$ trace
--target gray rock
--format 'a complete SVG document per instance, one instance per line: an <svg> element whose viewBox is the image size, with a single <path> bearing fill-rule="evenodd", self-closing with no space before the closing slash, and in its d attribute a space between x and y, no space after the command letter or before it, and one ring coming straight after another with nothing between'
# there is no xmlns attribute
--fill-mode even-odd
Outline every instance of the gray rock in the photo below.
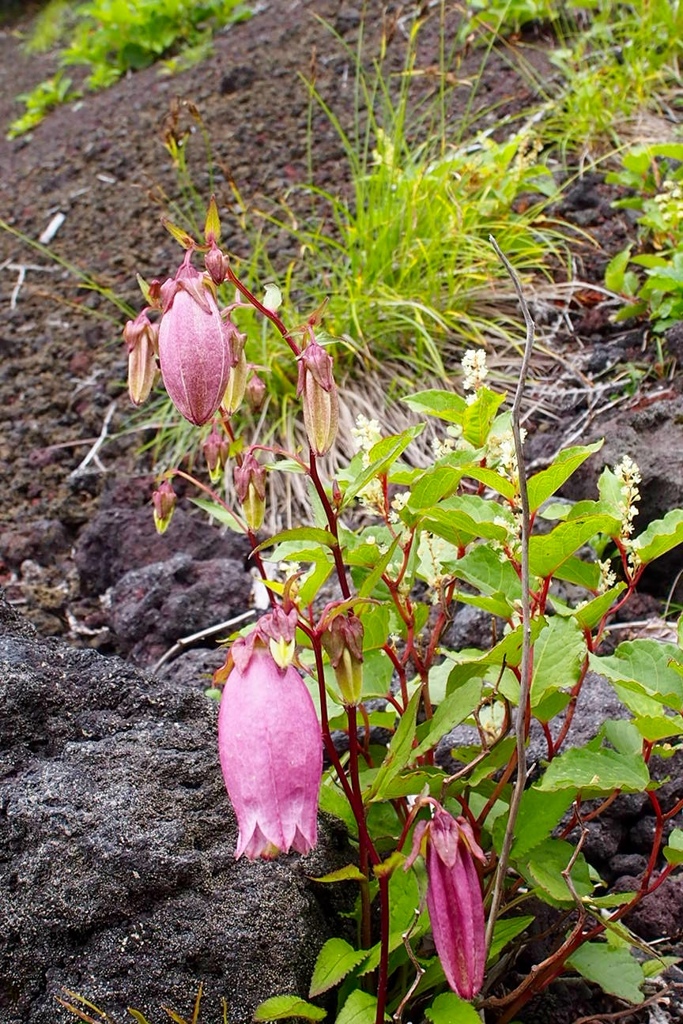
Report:
<svg viewBox="0 0 683 1024"><path fill-rule="evenodd" d="M74 1018L55 1004L61 985L85 996L120 1021L130 1005L148 1015L151 1024L163 1019L161 1003L189 1016L200 981L205 987L203 1020L222 1020L221 997L226 997L231 1024L246 1024L260 1000L284 991L306 994L314 959L329 933L326 887L316 887L307 879L350 861L342 834L323 826L319 848L305 862L290 856L270 864L234 861L236 827L217 763L214 705L198 691L147 677L116 659L107 660L92 650L75 650L56 640L42 640L0 599L0 1018L4 1024L54 1024Z"/></svg>
<svg viewBox="0 0 683 1024"><path fill-rule="evenodd" d="M252 579L245 571L243 562L230 558L199 561L186 553L178 553L167 560L131 570L108 592L108 621L119 642L121 652L136 665L147 667L157 661L162 654L180 638L210 627L248 610L250 603Z"/></svg>

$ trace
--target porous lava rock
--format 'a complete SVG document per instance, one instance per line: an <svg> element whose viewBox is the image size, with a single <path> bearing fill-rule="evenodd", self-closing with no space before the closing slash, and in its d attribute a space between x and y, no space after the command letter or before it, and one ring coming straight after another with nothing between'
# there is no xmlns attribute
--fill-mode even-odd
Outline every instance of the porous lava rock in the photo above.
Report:
<svg viewBox="0 0 683 1024"><path fill-rule="evenodd" d="M178 553L190 555L197 561L225 558L236 559L244 567L249 551L248 544L244 538L234 533L222 534L207 522L181 508L175 511L171 526L165 534L159 535L155 528L150 507L133 508L122 506L102 507L80 534L74 552L75 563L80 575L82 592L91 594L102 595L129 571L169 559Z"/></svg>
<svg viewBox="0 0 683 1024"><path fill-rule="evenodd" d="M116 635L121 653L136 665L148 667L159 659L177 640L245 613L249 609L252 584L251 578L245 571L243 562L232 559L213 559L198 561L186 553L179 553L166 561L155 563L128 572L110 591L107 602L109 623Z"/></svg>
<svg viewBox="0 0 683 1024"><path fill-rule="evenodd" d="M236 824L220 777L215 736L215 706L198 691L146 676L117 659L106 659L93 650L76 650L54 638L42 639L0 598L0 1018L4 1024L54 1024L74 1018L54 1002L62 985L85 996L120 1021L129 1005L138 1008L154 1023L162 1018L161 1003L189 1015L200 982L205 983L204 1020L222 1020L221 998L227 999L231 1024L246 1024L260 1000L280 992L306 993L315 955L329 934L325 887L316 887L308 879L349 861L343 837L322 822L320 845L306 862L290 856L269 864L234 861Z"/></svg>

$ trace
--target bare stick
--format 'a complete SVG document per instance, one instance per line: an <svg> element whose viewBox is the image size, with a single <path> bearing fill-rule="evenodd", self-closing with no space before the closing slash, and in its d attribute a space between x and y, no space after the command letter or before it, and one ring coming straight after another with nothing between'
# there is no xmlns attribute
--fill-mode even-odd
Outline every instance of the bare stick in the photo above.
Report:
<svg viewBox="0 0 683 1024"><path fill-rule="evenodd" d="M520 304L526 327L526 342L511 414L511 423L517 463L519 497L521 509L521 536L522 646L520 690L517 718L515 723L517 766L517 776L510 804L509 814L492 892L491 903L486 933L486 945L489 949L503 892L516 821L526 782L527 767L526 748L526 713L531 681L531 624L529 550L530 518L527 483L520 424L522 400L534 342L535 326L522 291L521 285L512 265L503 253L494 238L490 235L489 239L512 281Z"/></svg>
<svg viewBox="0 0 683 1024"><path fill-rule="evenodd" d="M151 671L151 675L155 675L162 666L176 655L180 653L187 647L197 641L214 635L220 632L224 632L227 627L232 626L252 617L257 613L253 610L250 610L230 619L181 638L156 662Z"/></svg>
<svg viewBox="0 0 683 1024"><path fill-rule="evenodd" d="M105 472L105 467L100 461L98 453L107 438L110 423L116 409L116 403L114 400L107 409L99 437L81 462L69 475L71 479L83 474L91 461L94 461L100 471Z"/></svg>

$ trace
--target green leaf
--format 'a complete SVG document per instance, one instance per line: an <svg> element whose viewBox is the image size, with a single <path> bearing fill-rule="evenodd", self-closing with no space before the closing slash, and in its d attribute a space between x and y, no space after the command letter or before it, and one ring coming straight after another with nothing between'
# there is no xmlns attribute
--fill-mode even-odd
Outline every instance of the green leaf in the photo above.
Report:
<svg viewBox="0 0 683 1024"><path fill-rule="evenodd" d="M309 994L310 998L318 996L337 984L365 958L366 950L356 950L347 942L340 938L332 938L324 944L319 954L314 967Z"/></svg>
<svg viewBox="0 0 683 1024"><path fill-rule="evenodd" d="M377 998L369 993L359 990L353 990L337 1015L335 1024L375 1024L377 1009ZM384 1019L388 1019L386 1013Z"/></svg>
<svg viewBox="0 0 683 1024"><path fill-rule="evenodd" d="M600 657L590 654L590 668L604 676L612 683L650 698L654 698L678 711L683 704L683 680L674 667L681 657L681 652L677 645L646 639L622 642L612 656ZM656 715L662 709L642 707L638 713ZM617 690L621 699L625 699L621 691Z"/></svg>
<svg viewBox="0 0 683 1024"><path fill-rule="evenodd" d="M533 671L531 685L531 705L534 709L549 692L556 691L562 688L570 688L578 681L587 651L585 638L577 623L572 619L566 619L555 616L549 620L547 625L539 634L534 645Z"/></svg>
<svg viewBox="0 0 683 1024"><path fill-rule="evenodd" d="M561 873L566 870L575 850L571 844L565 841L556 839L548 839L533 848L524 865L520 865L520 870L543 890L544 898L552 905L565 905L574 903L573 897ZM591 895L593 889L587 864L583 855L579 854L572 868L571 881L579 897Z"/></svg>
<svg viewBox="0 0 683 1024"><path fill-rule="evenodd" d="M655 742L683 734L683 721L679 715L673 716L659 715L649 716L636 714L633 723L643 738L651 742Z"/></svg>
<svg viewBox="0 0 683 1024"><path fill-rule="evenodd" d="M456 509L436 507L426 510L423 524L426 529L449 542L456 548L463 548L479 537L501 541L507 540L508 532L505 526L499 525L489 521L478 521L466 512Z"/></svg>
<svg viewBox="0 0 683 1024"><path fill-rule="evenodd" d="M609 590L574 611L574 617L582 629L593 629L608 612L616 600L627 586L624 582L620 582Z"/></svg>
<svg viewBox="0 0 683 1024"><path fill-rule="evenodd" d="M504 919L498 917L494 928L494 932L488 955L488 963L495 962L498 956L505 946L528 927L535 919L531 914L525 916L513 917Z"/></svg>
<svg viewBox="0 0 683 1024"><path fill-rule="evenodd" d="M603 533L609 536L614 534L616 520L611 516L590 514L585 517L562 522L547 535L535 535L530 538L529 550L530 570L532 575L544 578L556 574L558 569L585 544L596 535Z"/></svg>
<svg viewBox="0 0 683 1024"><path fill-rule="evenodd" d="M325 1010L310 1003L295 995L280 995L267 999L256 1008L253 1017L254 1022L266 1022L294 1017L298 1017L314 1021L322 1020L327 1015Z"/></svg>
<svg viewBox="0 0 683 1024"><path fill-rule="evenodd" d="M418 392L401 400L415 411L422 414L432 415L451 423L460 424L467 407L466 400L459 395L445 390L432 389Z"/></svg>
<svg viewBox="0 0 683 1024"><path fill-rule="evenodd" d="M572 554L562 565L557 568L554 574L556 579L575 584L588 590L595 591L600 583L600 571L597 563L585 561Z"/></svg>
<svg viewBox="0 0 683 1024"><path fill-rule="evenodd" d="M474 458L478 453L463 451L458 451L449 454L438 461L436 465L424 471L420 477L413 483L408 504L408 509L417 510L436 505L441 499L453 493L457 488L461 480L474 463Z"/></svg>
<svg viewBox="0 0 683 1024"><path fill-rule="evenodd" d="M632 246L629 245L610 260L605 270L605 285L607 289L619 293L623 293L624 275L631 257L631 252Z"/></svg>
<svg viewBox="0 0 683 1024"><path fill-rule="evenodd" d="M276 545L293 543L298 546L302 541L306 549L312 544L316 546L333 547L337 544L335 538L328 530L310 526L304 526L283 531L262 542L255 550L260 552L265 548L275 547Z"/></svg>
<svg viewBox="0 0 683 1024"><path fill-rule="evenodd" d="M631 722L623 720L607 720L600 731L600 734L605 736L609 743L620 753L638 757L642 750L642 738L635 725Z"/></svg>
<svg viewBox="0 0 683 1024"><path fill-rule="evenodd" d="M481 680L477 678L471 678L458 687L452 690L449 694L437 708L432 718L419 727L418 732L420 743L411 753L411 762L437 745L441 738L467 718L478 704L481 697ZM421 733L426 726L426 732Z"/></svg>
<svg viewBox="0 0 683 1024"><path fill-rule="evenodd" d="M460 685L466 680L474 676L483 677L491 666L499 667L505 664L511 667L515 667L520 664L523 641L523 634L521 625L508 633L492 648L483 654L475 652L474 656L468 656L466 652L459 652L452 656L455 663L448 682L449 691ZM531 641L533 644L546 624L546 618L540 617L532 620L531 625ZM510 694L509 699L514 699Z"/></svg>
<svg viewBox="0 0 683 1024"><path fill-rule="evenodd" d="M483 446L487 440L498 409L505 398L504 394L497 393L484 386L476 391L474 401L466 405L462 420L463 438L476 448Z"/></svg>
<svg viewBox="0 0 683 1024"><path fill-rule="evenodd" d="M604 991L628 1002L636 1004L643 1000L641 988L644 977L642 968L627 949L598 942L586 942L568 958L568 964L587 980L599 985Z"/></svg>
<svg viewBox="0 0 683 1024"><path fill-rule="evenodd" d="M453 992L447 992L437 996L433 1004L424 1011L427 1018L434 1024L481 1024L481 1019L472 1004L462 999Z"/></svg>
<svg viewBox="0 0 683 1024"><path fill-rule="evenodd" d="M207 513L218 522L232 530L244 535L244 529L234 515L222 506L210 500L198 497L191 497L191 502Z"/></svg>
<svg viewBox="0 0 683 1024"><path fill-rule="evenodd" d="M337 869L322 876L312 876L312 881L324 884L330 884L342 881L357 881L362 883L366 881L366 877L355 864L351 864L341 868Z"/></svg>
<svg viewBox="0 0 683 1024"><path fill-rule="evenodd" d="M512 859L517 860L526 857L530 851L548 838L574 800L574 795L571 791L544 792L534 787L524 791L522 798L520 809L515 826L515 836L511 852ZM494 833L499 848L506 823L503 819L500 826L501 831L500 838Z"/></svg>
<svg viewBox="0 0 683 1024"><path fill-rule="evenodd" d="M422 692L418 686L401 718L397 729L393 736L386 755L371 785L363 798L368 802L384 799L383 789L407 764L410 760L415 732L415 720Z"/></svg>
<svg viewBox="0 0 683 1024"><path fill-rule="evenodd" d="M369 597L380 580L392 559L400 538L398 535L392 543L384 555L381 556L371 571L358 588L358 597Z"/></svg>
<svg viewBox="0 0 683 1024"><path fill-rule="evenodd" d="M353 479L348 482L344 490L342 507L346 507L371 480L386 473L410 444L423 430L425 424L417 424L398 434L384 438L378 442L369 451L370 464Z"/></svg>
<svg viewBox="0 0 683 1024"><path fill-rule="evenodd" d="M633 542L633 548L637 553L642 564L646 565L683 542L683 509L674 509L669 512L661 519L651 522L648 526Z"/></svg>
<svg viewBox="0 0 683 1024"><path fill-rule="evenodd" d="M447 564L447 568L457 577L477 588L485 595L504 594L509 601L519 600L521 596L521 585L519 577L508 559L501 560L499 553L487 544L479 544L474 547L461 558Z"/></svg>
<svg viewBox="0 0 683 1024"><path fill-rule="evenodd" d="M543 792L555 792L559 790L568 790L573 793L581 793L586 797L609 795L615 788L628 792L643 792L650 781L648 769L641 755L630 755L607 749L592 750L585 748L569 749L549 764L538 787Z"/></svg>
<svg viewBox="0 0 683 1024"><path fill-rule="evenodd" d="M673 864L683 864L683 831L679 828L674 828L669 836L668 842L663 851L667 862Z"/></svg>
<svg viewBox="0 0 683 1024"><path fill-rule="evenodd" d="M513 500L516 495L516 489L511 480L494 470L484 466L472 465L467 470L465 475L482 483L509 500Z"/></svg>
<svg viewBox="0 0 683 1024"><path fill-rule="evenodd" d="M573 447L561 451L550 466L531 477L528 482L528 492L530 511L534 512L566 482L572 475L591 455L600 450L604 442L601 440L590 445Z"/></svg>

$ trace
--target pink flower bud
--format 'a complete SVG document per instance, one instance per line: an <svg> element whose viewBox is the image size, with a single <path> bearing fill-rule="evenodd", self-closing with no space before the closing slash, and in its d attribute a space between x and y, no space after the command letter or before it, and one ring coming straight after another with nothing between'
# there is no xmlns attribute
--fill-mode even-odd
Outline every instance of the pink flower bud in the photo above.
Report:
<svg viewBox="0 0 683 1024"><path fill-rule="evenodd" d="M323 455L330 449L337 435L339 414L337 387L334 381L332 359L317 341L312 340L299 356L299 373L297 389L297 396L302 398L305 429L311 448L316 455Z"/></svg>
<svg viewBox="0 0 683 1024"><path fill-rule="evenodd" d="M218 247L217 245L213 244L205 256L205 267L213 282L217 285L223 283L226 277L226 271L229 264L229 260Z"/></svg>
<svg viewBox="0 0 683 1024"><path fill-rule="evenodd" d="M317 839L317 807L322 768L322 745L320 728L313 703L301 676L292 665L282 670L259 640L251 645L248 638L233 645L235 663L227 678L220 706L218 729L219 756L226 787L237 817L239 834L235 857L269 858L292 849L304 855L311 850ZM241 653L235 649L241 644L245 648Z"/></svg>
<svg viewBox="0 0 683 1024"><path fill-rule="evenodd" d="M224 434L219 432L214 422L211 432L202 443L202 449L207 465L211 481L215 483L220 480L229 455L229 444Z"/></svg>
<svg viewBox="0 0 683 1024"><path fill-rule="evenodd" d="M223 324L210 278L197 272L189 262L190 250L174 279L167 280L162 287L163 314L159 330L159 354L162 377L168 393L179 412L191 423L200 425L208 421L220 406L228 380L231 358L230 335Z"/></svg>
<svg viewBox="0 0 683 1024"><path fill-rule="evenodd" d="M266 396L266 385L261 377L254 371L248 381L246 389L246 396L250 408L254 413L258 413L262 410Z"/></svg>
<svg viewBox="0 0 683 1024"><path fill-rule="evenodd" d="M260 529L265 515L266 473L265 467L259 463L251 450L247 450L240 465L235 468L234 473L235 488L249 529L254 532Z"/></svg>
<svg viewBox="0 0 683 1024"><path fill-rule="evenodd" d="M484 911L481 886L473 857L485 862L485 856L474 836L471 826L463 817L455 819L437 803L432 821L419 823L415 830L412 852L406 863L406 868L412 864L424 840L426 845L425 855L428 881L427 902L434 941L446 978L451 988L463 999L472 999L480 990L483 983L486 955Z"/></svg>
<svg viewBox="0 0 683 1024"><path fill-rule="evenodd" d="M154 491L152 497L154 522L158 533L163 534L169 525L175 509L177 500L175 492L169 480L165 480L160 485L158 489Z"/></svg>
<svg viewBox="0 0 683 1024"><path fill-rule="evenodd" d="M320 638L333 668L344 706L357 706L361 700L363 676L363 642L364 630L361 620L354 614L349 615L335 615Z"/></svg>
<svg viewBox="0 0 683 1024"><path fill-rule="evenodd" d="M128 320L124 328L123 336L128 348L128 385L131 401L136 405L142 404L148 397L152 388L157 370L156 355L158 348L158 324L151 323L145 310L134 320Z"/></svg>

